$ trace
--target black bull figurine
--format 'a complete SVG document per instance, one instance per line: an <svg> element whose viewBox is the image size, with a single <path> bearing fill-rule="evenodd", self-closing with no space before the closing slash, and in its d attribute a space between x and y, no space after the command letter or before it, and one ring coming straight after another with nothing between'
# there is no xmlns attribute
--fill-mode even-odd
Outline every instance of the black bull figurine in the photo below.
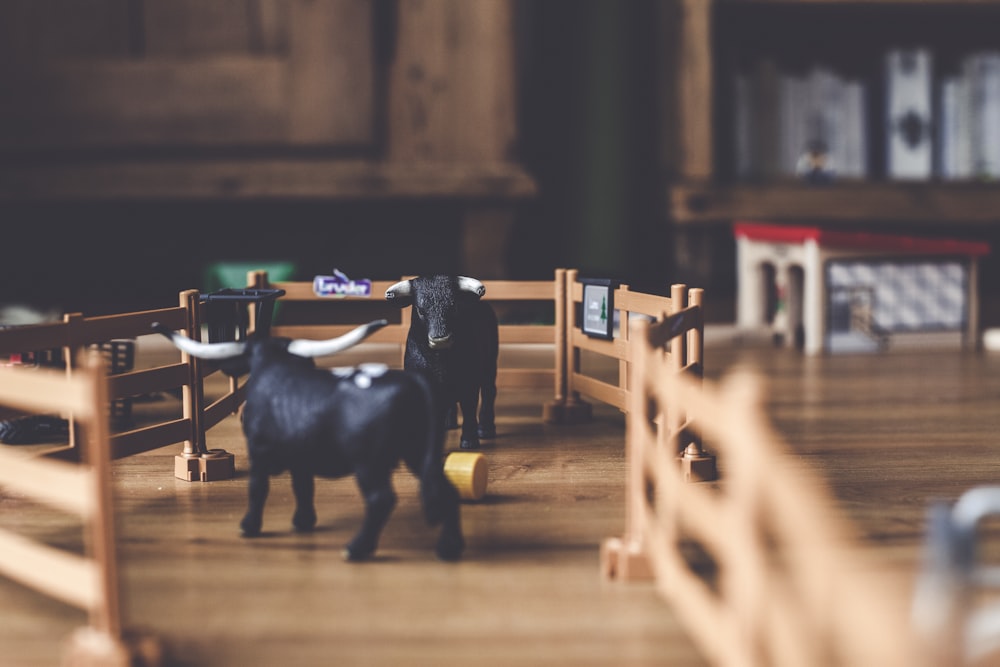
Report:
<svg viewBox="0 0 1000 667"><path fill-rule="evenodd" d="M477 449L481 439L496 437L495 420L496 381L499 345L498 319L489 303L480 300L485 293L485 286L478 280L462 276L435 275L399 282L389 288L385 295L387 300L404 308L412 304L411 323L407 337L403 368L423 372L432 378L439 394L440 422L450 427L456 427L455 404L460 405L462 414L461 449Z"/></svg>
<svg viewBox="0 0 1000 667"><path fill-rule="evenodd" d="M361 528L345 548L344 557L351 561L370 559L397 500L390 478L401 460L419 480L425 517L431 525L443 525L435 551L442 560L458 560L463 550L458 493L443 472L443 432L434 416L439 413L429 381L419 373L391 369L375 363L336 372L316 368L313 357L333 354L352 346L387 324L383 319L361 326L340 337L324 341L251 336L244 342L200 343L158 324L153 328L171 340L176 347L197 358L219 361L223 369L249 369L243 418L249 461L249 506L240 526L245 537L260 535L270 476L290 471L296 503L292 524L297 531L310 531L315 527L314 476L339 478L353 473L365 503L365 515Z"/></svg>

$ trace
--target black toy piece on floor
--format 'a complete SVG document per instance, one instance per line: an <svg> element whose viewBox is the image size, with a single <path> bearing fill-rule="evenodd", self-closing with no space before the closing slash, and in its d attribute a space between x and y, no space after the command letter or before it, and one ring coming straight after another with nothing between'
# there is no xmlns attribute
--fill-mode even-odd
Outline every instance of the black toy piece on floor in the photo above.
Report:
<svg viewBox="0 0 1000 667"><path fill-rule="evenodd" d="M0 421L0 443L11 445L24 445L44 443L58 443L67 440L69 436L68 420L48 415L29 415Z"/></svg>

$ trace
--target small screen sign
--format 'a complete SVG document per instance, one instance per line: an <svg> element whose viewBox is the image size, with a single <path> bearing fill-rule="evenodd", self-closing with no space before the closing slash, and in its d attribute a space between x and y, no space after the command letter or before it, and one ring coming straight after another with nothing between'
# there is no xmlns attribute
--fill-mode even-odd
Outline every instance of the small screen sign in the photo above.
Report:
<svg viewBox="0 0 1000 667"><path fill-rule="evenodd" d="M614 309L614 293L615 285L608 279L595 279L585 278L579 280L583 284L582 299L582 318L581 329L588 336L607 339L613 339Z"/></svg>

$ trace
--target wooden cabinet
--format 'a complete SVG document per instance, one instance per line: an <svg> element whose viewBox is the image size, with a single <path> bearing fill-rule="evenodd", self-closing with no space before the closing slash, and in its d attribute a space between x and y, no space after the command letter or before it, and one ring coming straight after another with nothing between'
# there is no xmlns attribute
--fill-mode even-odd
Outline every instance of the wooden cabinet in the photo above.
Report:
<svg viewBox="0 0 1000 667"><path fill-rule="evenodd" d="M534 183L511 155L516 132L512 1L483 2L352 0L87 0L13 0L0 6L0 159L0 198L52 197L247 197L342 198L401 196L523 197L534 193Z"/></svg>
<svg viewBox="0 0 1000 667"><path fill-rule="evenodd" d="M459 218L461 267L485 278L505 277L503 248L512 225L514 206L536 194L536 184L517 158L514 1L386 0L8 0L0 8L0 204L123 202L154 208L162 202L207 203L275 202L333 206L376 205L388 202L451 203ZM449 231L443 224L428 230L427 238ZM295 230L295 219L281 222Z"/></svg>
<svg viewBox="0 0 1000 667"><path fill-rule="evenodd" d="M77 154L116 149L288 148L306 146L372 146L375 141L374 106L376 66L373 57L373 13L371 0L328 2L149 0L137 3L120 0L82 0L78 2L6 3L0 25L5 101L0 111L0 148L30 151L55 150Z"/></svg>
<svg viewBox="0 0 1000 667"><path fill-rule="evenodd" d="M669 77L665 84L668 121L673 131L668 139L669 171L666 205L671 220L679 226L722 222L742 218L781 221L876 225L943 230L948 226L995 227L1000 224L1000 181L945 181L936 177L918 181L896 181L885 176L880 52L893 46L922 45L952 58L959 52L980 49L1000 50L1000 38L992 27L1000 20L1000 3L989 0L672 0L667 6L663 25L667 40L672 42ZM754 53L772 53L784 49L779 57L808 59L822 56L821 48L841 59L863 59L874 100L868 105L872 170L862 180L837 180L825 186L811 186L793 178L748 182L732 177L733 103L729 88L734 64Z"/></svg>

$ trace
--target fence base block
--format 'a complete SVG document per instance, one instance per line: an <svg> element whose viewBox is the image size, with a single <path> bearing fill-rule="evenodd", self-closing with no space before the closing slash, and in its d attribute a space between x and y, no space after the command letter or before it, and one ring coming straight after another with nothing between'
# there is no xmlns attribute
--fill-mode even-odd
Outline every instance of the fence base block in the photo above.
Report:
<svg viewBox="0 0 1000 667"><path fill-rule="evenodd" d="M213 449L202 455L189 455L183 454L175 456L175 476L186 481L200 481L205 482L229 479L235 476L235 460L233 455L221 449Z"/></svg>
<svg viewBox="0 0 1000 667"><path fill-rule="evenodd" d="M75 631L69 639L62 658L62 666L67 667L158 667L163 664L164 652L160 641L154 635L138 632L126 632L122 638L117 638L91 627L84 627Z"/></svg>
<svg viewBox="0 0 1000 667"><path fill-rule="evenodd" d="M543 406L543 419L544 423L565 424L576 424L589 422L592 418L592 405L584 401L569 399L551 401Z"/></svg>
<svg viewBox="0 0 1000 667"><path fill-rule="evenodd" d="M647 556L636 543L618 538L609 538L602 542L600 552L600 564L602 577L607 580L630 581L646 581L654 579L653 573Z"/></svg>
<svg viewBox="0 0 1000 667"><path fill-rule="evenodd" d="M703 453L696 455L685 453L678 458L681 465L681 473L685 481L690 482L703 482L714 481L718 479L718 475L715 456Z"/></svg>

